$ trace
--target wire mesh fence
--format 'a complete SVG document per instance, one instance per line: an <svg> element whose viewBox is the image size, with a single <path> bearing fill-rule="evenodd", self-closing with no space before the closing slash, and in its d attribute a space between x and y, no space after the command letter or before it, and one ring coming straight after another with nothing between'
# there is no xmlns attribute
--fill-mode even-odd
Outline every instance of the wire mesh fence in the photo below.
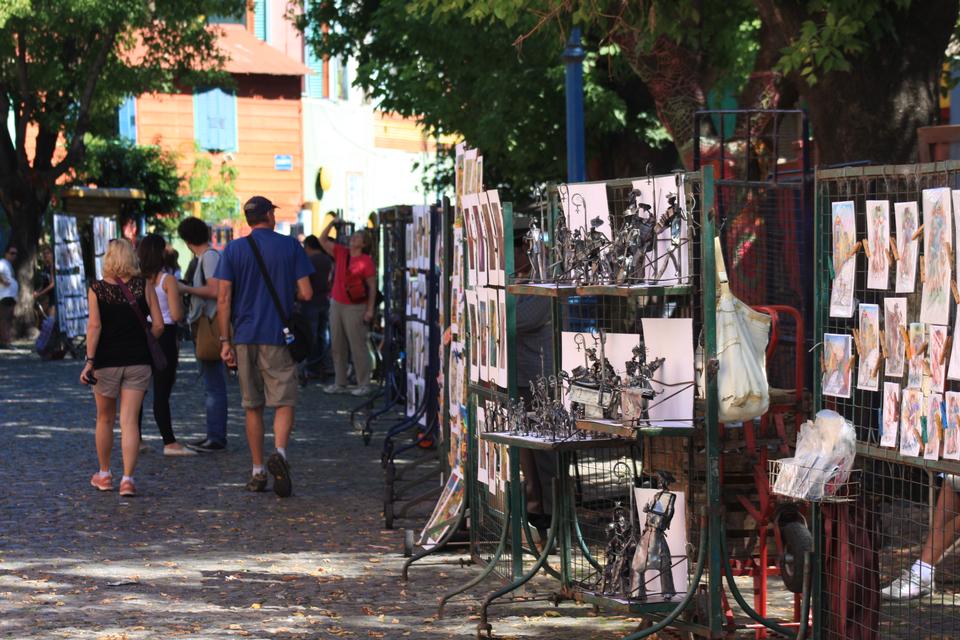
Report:
<svg viewBox="0 0 960 640"><path fill-rule="evenodd" d="M960 164L847 168L817 172L818 307L816 337L822 377L816 381L818 407L839 411L857 430L858 462L862 469L861 498L854 503L822 506L821 601L821 638L903 638L960 637L960 570L954 550L960 518L960 499L954 474L960 474L960 461L944 459L959 454L955 425L960 405L952 394L960 390L960 383L947 377L948 346L938 341L951 334L956 318L949 290L937 292L948 313L942 324L922 323L924 289L949 286L936 281L944 252L952 257L951 248L928 244L923 235L936 233L936 200L928 190L960 186ZM951 226L949 193L944 213ZM845 243L861 243L855 255ZM843 221L843 211L853 211L849 222ZM887 233L880 232L885 213ZM950 225L945 235L954 243Z"/></svg>

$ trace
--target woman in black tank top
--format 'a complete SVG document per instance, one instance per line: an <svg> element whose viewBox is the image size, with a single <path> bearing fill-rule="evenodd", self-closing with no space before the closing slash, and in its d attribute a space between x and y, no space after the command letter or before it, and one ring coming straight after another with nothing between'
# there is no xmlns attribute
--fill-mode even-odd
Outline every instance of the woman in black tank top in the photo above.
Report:
<svg viewBox="0 0 960 640"><path fill-rule="evenodd" d="M138 417L151 375L151 357L147 341L147 329L157 338L163 333L163 321L156 293L139 274L139 266L131 245L125 240L112 240L103 258L103 279L92 284L88 293L89 311L86 346L87 360L80 377L82 383L92 385L97 407L96 444L100 471L91 477L91 485L102 491L110 491L113 487L110 464L114 424L119 400L123 469L120 496L135 496L136 492L133 475L137 459L139 443ZM150 317L148 329L139 319Z"/></svg>

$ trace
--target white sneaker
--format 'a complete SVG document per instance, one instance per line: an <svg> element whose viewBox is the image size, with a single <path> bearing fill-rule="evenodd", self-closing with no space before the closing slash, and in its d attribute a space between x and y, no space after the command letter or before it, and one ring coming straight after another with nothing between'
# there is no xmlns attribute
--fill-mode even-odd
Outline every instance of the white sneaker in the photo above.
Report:
<svg viewBox="0 0 960 640"><path fill-rule="evenodd" d="M350 388L344 385L330 384L322 388L325 393L330 394L342 394L350 392Z"/></svg>
<svg viewBox="0 0 960 640"><path fill-rule="evenodd" d="M932 594L934 590L934 582L932 576L929 581L924 581L920 575L908 569L904 571L900 578L895 579L890 585L880 591L883 599L898 601L910 600L926 596Z"/></svg>
<svg viewBox="0 0 960 640"><path fill-rule="evenodd" d="M360 397L361 396L366 396L370 394L374 389L374 385L360 385L351 391L350 390L351 395Z"/></svg>

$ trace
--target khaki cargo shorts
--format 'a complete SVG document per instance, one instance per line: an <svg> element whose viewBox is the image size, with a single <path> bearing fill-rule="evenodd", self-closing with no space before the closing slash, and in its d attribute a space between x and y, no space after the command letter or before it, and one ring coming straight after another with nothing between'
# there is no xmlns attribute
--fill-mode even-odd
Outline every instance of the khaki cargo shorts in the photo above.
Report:
<svg viewBox="0 0 960 640"><path fill-rule="evenodd" d="M299 390L296 365L286 345L236 344L238 371L242 400L242 405L246 410L266 406L272 408L284 406L294 406L297 402Z"/></svg>
<svg viewBox="0 0 960 640"><path fill-rule="evenodd" d="M146 391L150 383L152 373L150 365L134 365L123 367L107 367L94 370L94 376L97 380L97 384L93 388L95 393L102 396L115 399L119 396L122 389L128 389Z"/></svg>

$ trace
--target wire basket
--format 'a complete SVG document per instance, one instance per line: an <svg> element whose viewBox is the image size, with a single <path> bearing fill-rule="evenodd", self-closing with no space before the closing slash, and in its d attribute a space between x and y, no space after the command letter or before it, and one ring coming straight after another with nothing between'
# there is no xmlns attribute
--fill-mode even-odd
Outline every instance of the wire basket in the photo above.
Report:
<svg viewBox="0 0 960 640"><path fill-rule="evenodd" d="M842 503L855 501L860 495L862 473L860 469L852 469L846 481L840 480L838 470L829 471L811 466L807 466L797 463L794 457L768 461L768 471L770 487L774 494L795 500L807 502L832 503Z"/></svg>

